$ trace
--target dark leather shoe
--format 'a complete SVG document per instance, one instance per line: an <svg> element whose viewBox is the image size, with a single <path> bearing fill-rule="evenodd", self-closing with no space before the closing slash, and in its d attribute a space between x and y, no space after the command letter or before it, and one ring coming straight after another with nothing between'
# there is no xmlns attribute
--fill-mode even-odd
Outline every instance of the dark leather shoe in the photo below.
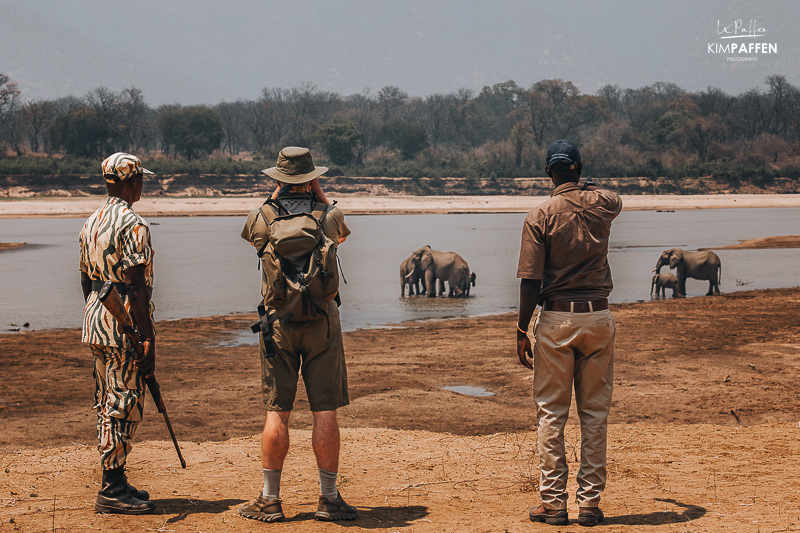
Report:
<svg viewBox="0 0 800 533"><path fill-rule="evenodd" d="M534 522L544 522L550 525L569 525L568 513L566 509L557 509L549 510L545 508L544 504L540 504L537 508L530 510L529 515L530 520Z"/></svg>
<svg viewBox="0 0 800 533"><path fill-rule="evenodd" d="M592 527L605 520L602 510L598 507L580 507L579 510L578 524L582 526Z"/></svg>
<svg viewBox="0 0 800 533"><path fill-rule="evenodd" d="M134 515L154 513L155 505L152 501L144 501L136 498L128 492L124 478L124 472L122 467L103 471L103 477L101 489L98 493L95 505L95 512L102 513L130 514Z"/></svg>
<svg viewBox="0 0 800 533"><path fill-rule="evenodd" d="M358 517L358 509L349 505L343 500L342 495L338 493L336 499L332 501L328 500L324 497L320 496L318 508L315 514L315 519L321 521L353 520Z"/></svg>
<svg viewBox="0 0 800 533"><path fill-rule="evenodd" d="M128 482L127 476L125 472L123 466L123 472L122 476L123 482L128 493L132 495L135 498L144 501L150 500L148 491L137 489Z"/></svg>
<svg viewBox="0 0 800 533"><path fill-rule="evenodd" d="M246 503L241 505L238 512L243 517L269 523L283 521L285 516L282 510L281 500L278 498L267 501L263 496L263 494L259 494L258 498L252 503Z"/></svg>

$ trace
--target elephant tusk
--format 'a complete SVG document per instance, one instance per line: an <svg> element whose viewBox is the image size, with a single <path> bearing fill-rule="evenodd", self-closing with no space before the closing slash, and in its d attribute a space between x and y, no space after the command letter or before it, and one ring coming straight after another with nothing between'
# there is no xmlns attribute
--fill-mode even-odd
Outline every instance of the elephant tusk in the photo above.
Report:
<svg viewBox="0 0 800 533"><path fill-rule="evenodd" d="M406 279L410 278L415 272L415 270L412 270L410 273L405 276Z"/></svg>

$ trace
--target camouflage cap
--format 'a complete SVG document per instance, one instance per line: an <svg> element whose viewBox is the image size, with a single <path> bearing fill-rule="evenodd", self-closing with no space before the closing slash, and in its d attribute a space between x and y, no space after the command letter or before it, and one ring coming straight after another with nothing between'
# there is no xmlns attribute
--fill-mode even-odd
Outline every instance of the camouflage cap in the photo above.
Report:
<svg viewBox="0 0 800 533"><path fill-rule="evenodd" d="M112 183L119 182L140 174L154 174L154 173L142 167L140 159L134 155L122 152L118 152L105 159L102 163L102 168L104 176L107 183Z"/></svg>
<svg viewBox="0 0 800 533"><path fill-rule="evenodd" d="M282 149L279 154L276 166L262 170L262 172L276 180L289 184L300 184L308 182L318 177L328 171L328 167L314 166L311 154L309 148L296 147L290 146Z"/></svg>

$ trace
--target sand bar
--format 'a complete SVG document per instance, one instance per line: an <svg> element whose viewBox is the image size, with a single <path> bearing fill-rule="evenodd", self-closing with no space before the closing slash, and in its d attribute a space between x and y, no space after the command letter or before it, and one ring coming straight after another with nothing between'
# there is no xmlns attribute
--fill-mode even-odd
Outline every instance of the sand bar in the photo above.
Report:
<svg viewBox="0 0 800 533"><path fill-rule="evenodd" d="M719 247L709 249L753 249L776 248L800 248L800 235L788 235L784 236L777 236L743 240L737 244Z"/></svg>
<svg viewBox="0 0 800 533"><path fill-rule="evenodd" d="M542 196L407 196L363 197L331 195L346 214L419 214L442 213L526 213L548 197ZM624 209L629 210L663 210L725 208L800 207L800 194L775 195L771 194L722 194L718 195L623 195ZM246 197L144 197L136 206L136 211L144 216L220 216L243 215L263 202L262 198ZM0 218L49 217L84 217L89 215L104 201L104 197L73 198L69 197L50 197L33 199L0 199Z"/></svg>

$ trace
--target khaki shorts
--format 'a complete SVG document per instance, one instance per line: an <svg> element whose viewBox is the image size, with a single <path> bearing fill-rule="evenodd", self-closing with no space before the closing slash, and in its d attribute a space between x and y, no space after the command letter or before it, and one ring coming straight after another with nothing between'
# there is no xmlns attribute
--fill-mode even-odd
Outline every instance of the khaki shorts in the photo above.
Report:
<svg viewBox="0 0 800 533"><path fill-rule="evenodd" d="M272 337L276 353L273 357L266 357L263 334L260 339L260 351L262 367L262 384L264 404L268 411L291 411L296 397L298 377L302 374L311 411L323 411L334 410L349 404L347 377L338 307L335 302L331 302L328 309L329 316L315 321L282 323L279 319L272 322ZM328 324L330 324L330 335L328 335Z"/></svg>

